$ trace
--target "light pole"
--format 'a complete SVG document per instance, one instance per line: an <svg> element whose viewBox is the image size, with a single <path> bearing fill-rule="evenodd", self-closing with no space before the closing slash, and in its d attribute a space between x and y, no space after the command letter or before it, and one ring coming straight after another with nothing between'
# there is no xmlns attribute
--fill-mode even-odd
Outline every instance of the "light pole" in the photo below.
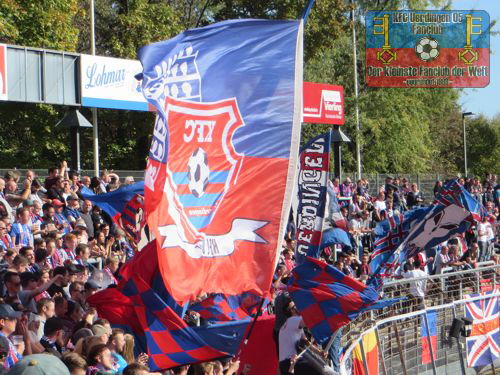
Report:
<svg viewBox="0 0 500 375"><path fill-rule="evenodd" d="M463 112L462 115L463 135L464 158L464 177L467 177L468 172L467 161L467 153L466 134L466 123L465 118L469 116L473 116L475 114L471 112Z"/></svg>
<svg viewBox="0 0 500 375"><path fill-rule="evenodd" d="M96 177L99 177L99 148L98 125L97 108L93 107L95 108L91 108L92 115L93 131L94 167L94 173ZM91 36L90 40L91 44L91 54L95 55L95 22L94 16L95 18L94 0L90 0L90 30Z"/></svg>
<svg viewBox="0 0 500 375"><path fill-rule="evenodd" d="M360 118L358 96L359 96L358 89L358 83L357 60L357 43L355 21L355 9L356 7L353 1L354 0L350 0L351 13L352 29L353 56L354 78L354 89L355 103L356 125L356 150L357 172L357 179L361 178L362 171L361 162L361 156L360 143L361 139L360 124Z"/></svg>

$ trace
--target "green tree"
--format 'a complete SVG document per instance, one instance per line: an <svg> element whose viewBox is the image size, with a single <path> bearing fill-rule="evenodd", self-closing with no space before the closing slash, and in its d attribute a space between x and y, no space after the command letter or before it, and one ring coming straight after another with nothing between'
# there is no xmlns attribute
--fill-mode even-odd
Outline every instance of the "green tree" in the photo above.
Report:
<svg viewBox="0 0 500 375"><path fill-rule="evenodd" d="M54 126L64 113L65 109L59 106L21 103L0 102L0 143L2 150L0 162L2 166L33 167L47 167L56 161L67 157L69 150L67 134L56 130ZM74 24L74 20L83 14L76 0L41 0L37 1L23 0L5 0L0 3L0 41L5 43L69 51L76 51L79 30Z"/></svg>
<svg viewBox="0 0 500 375"><path fill-rule="evenodd" d="M468 167L471 173L482 177L486 173L491 173L496 174L500 173L500 114L491 119L491 120L483 116L479 116L476 118L467 120L466 124L468 156Z"/></svg>

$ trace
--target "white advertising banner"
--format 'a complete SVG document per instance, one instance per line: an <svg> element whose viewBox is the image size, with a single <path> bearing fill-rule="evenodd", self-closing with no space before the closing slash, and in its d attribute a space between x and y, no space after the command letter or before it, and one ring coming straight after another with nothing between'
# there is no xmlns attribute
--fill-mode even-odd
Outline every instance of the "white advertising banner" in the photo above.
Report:
<svg viewBox="0 0 500 375"><path fill-rule="evenodd" d="M89 107L106 108L130 110L148 111L148 104L142 93L141 84L135 77L138 73L142 73L142 66L139 61L98 56L88 55L81 55L81 89L82 105Z"/></svg>
<svg viewBox="0 0 500 375"><path fill-rule="evenodd" d="M0 100L8 100L7 89L7 46L4 44L0 44Z"/></svg>

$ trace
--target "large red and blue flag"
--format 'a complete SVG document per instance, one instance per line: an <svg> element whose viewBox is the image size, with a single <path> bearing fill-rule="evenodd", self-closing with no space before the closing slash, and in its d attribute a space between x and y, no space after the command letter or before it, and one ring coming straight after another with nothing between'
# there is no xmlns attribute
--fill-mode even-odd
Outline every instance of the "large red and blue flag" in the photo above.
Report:
<svg viewBox="0 0 500 375"><path fill-rule="evenodd" d="M309 141L302 149L300 155L300 167L298 179L298 200L297 215L296 246L295 257L297 264L302 263L306 256L319 257L323 226L325 215L325 209L327 194L327 188L329 180L329 166L331 137L331 133L326 133L318 136Z"/></svg>
<svg viewBox="0 0 500 375"><path fill-rule="evenodd" d="M121 269L120 281L116 288L109 288L98 293L89 298L89 303L98 310L99 315L109 320L113 326L122 328L135 335L141 350L149 354L149 366L155 370L162 370L181 365L207 361L216 358L235 355L238 351L249 323L248 319L198 327L190 327L182 318L188 305L182 306L176 303L165 288L159 269L156 254L157 248L154 240L140 252Z"/></svg>
<svg viewBox="0 0 500 375"><path fill-rule="evenodd" d="M340 328L353 320L364 311L386 307L397 302L401 299L379 300L379 294L375 286L367 285L346 275L332 266L319 260L307 257L304 263L294 268L288 287L289 293L306 325L310 330L316 341L322 344L326 341Z"/></svg>
<svg viewBox="0 0 500 375"><path fill-rule="evenodd" d="M142 227L145 223L144 216L144 181L132 184L123 186L111 192L100 194L95 194L89 189L82 191L82 196L98 206L107 213L120 228L124 230L129 237L138 242Z"/></svg>
<svg viewBox="0 0 500 375"><path fill-rule="evenodd" d="M168 289L176 301L195 300L200 294L220 293L235 295L250 291L262 296L268 293L290 208L296 173L300 130L302 87L302 21L231 20L184 32L172 39L147 46L140 50L139 57L143 66L142 87L145 96L158 112L145 177L145 204L148 223L158 242L159 267Z"/></svg>
<svg viewBox="0 0 500 375"><path fill-rule="evenodd" d="M488 365L494 362L500 355L500 318L498 288L491 291L478 294L473 294L465 296L470 301L465 304L465 317L473 321L471 335L466 339L467 351L467 361L468 367L476 367Z"/></svg>
<svg viewBox="0 0 500 375"><path fill-rule="evenodd" d="M374 251L371 256L370 268L375 278L382 278L391 277L404 261L412 258L420 252L436 246L456 234L463 233L474 223L479 220L480 203L455 180L450 180L442 188L432 205L428 207L408 211L401 215L397 215L379 223L375 229L375 236Z"/></svg>

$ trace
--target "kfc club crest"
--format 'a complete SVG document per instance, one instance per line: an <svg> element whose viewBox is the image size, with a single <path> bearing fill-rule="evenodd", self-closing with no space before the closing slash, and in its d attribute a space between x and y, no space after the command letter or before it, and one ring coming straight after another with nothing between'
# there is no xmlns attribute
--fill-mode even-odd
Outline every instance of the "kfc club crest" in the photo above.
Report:
<svg viewBox="0 0 500 375"><path fill-rule="evenodd" d="M244 161L244 155L237 153L233 144L233 136L236 130L244 125L235 99L228 99L213 103L201 103L176 100L169 97L166 101L165 112L170 131L169 143L183 146L171 149L165 169L165 183L163 191L168 203L168 213L164 224L159 226L159 233L163 236L162 248L181 247L191 258L227 256L234 251L236 241L267 242L255 232L268 223L250 218L233 217L230 231L223 232L216 226L210 224L233 187L238 183L238 174Z"/></svg>

